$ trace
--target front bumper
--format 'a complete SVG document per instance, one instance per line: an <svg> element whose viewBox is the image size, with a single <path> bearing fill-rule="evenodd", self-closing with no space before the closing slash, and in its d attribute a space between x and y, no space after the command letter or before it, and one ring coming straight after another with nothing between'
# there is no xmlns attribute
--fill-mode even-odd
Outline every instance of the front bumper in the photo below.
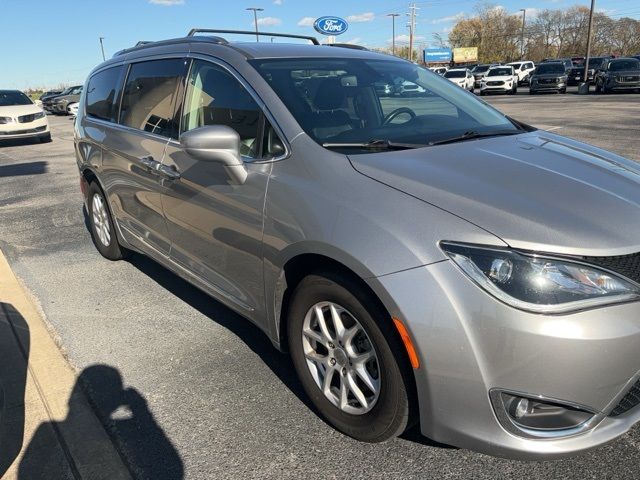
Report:
<svg viewBox="0 0 640 480"><path fill-rule="evenodd" d="M52 105L50 110L54 113L67 113L67 103L58 103Z"/></svg>
<svg viewBox="0 0 640 480"><path fill-rule="evenodd" d="M47 118L45 117L26 123L18 123L0 124L0 140L43 136L50 132Z"/></svg>
<svg viewBox="0 0 640 480"><path fill-rule="evenodd" d="M550 84L546 83L543 84L535 82L533 82L529 85L529 89L532 91L538 92L553 91L557 92L566 89L567 85L565 82L553 83Z"/></svg>
<svg viewBox="0 0 640 480"><path fill-rule="evenodd" d="M498 85L494 86L490 85L482 84L479 91L486 93L506 93L511 91L513 87L513 84L502 83L502 85Z"/></svg>
<svg viewBox="0 0 640 480"><path fill-rule="evenodd" d="M633 408L619 416L608 416L640 376L640 303L630 303L563 315L548 316L520 311L501 303L476 286L449 260L378 278L372 287L379 291L391 314L405 321L421 361L420 367L414 371L419 400L421 430L423 434L437 441L498 456L527 459L561 457L592 448L610 441L623 434L640 420L640 408ZM554 438L536 439L514 434L499 420L488 393L494 389L524 393L584 406L597 413L597 417L587 432Z"/></svg>

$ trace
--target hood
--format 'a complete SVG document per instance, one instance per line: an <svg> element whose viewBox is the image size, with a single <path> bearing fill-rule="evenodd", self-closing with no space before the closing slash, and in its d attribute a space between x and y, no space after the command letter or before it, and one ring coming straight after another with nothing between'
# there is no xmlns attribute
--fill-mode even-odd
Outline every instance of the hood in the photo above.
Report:
<svg viewBox="0 0 640 480"><path fill-rule="evenodd" d="M459 216L499 237L512 247L520 249L590 256L623 255L640 251L640 168L636 163L600 149L543 131L536 131L515 136L486 138L411 150L349 156L354 168L362 174ZM452 238L445 240L461 241L465 239Z"/></svg>
<svg viewBox="0 0 640 480"><path fill-rule="evenodd" d="M42 108L34 104L28 105L22 105L4 106L0 106L0 116L16 117L41 112L43 111Z"/></svg>
<svg viewBox="0 0 640 480"><path fill-rule="evenodd" d="M508 81L513 80L514 76L515 75L501 75L497 76L493 75L495 76L486 76L482 79L488 82L489 81Z"/></svg>

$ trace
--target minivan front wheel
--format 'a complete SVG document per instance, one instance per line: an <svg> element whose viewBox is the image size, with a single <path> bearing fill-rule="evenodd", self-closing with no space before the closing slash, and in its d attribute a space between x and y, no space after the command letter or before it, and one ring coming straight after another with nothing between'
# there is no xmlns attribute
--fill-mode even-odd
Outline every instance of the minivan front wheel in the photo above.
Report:
<svg viewBox="0 0 640 480"><path fill-rule="evenodd" d="M88 202L89 216L89 221L91 228L91 232L94 243L101 255L110 260L118 260L124 258L126 250L119 245L110 213L104 194L98 185L93 181L89 188Z"/></svg>
<svg viewBox="0 0 640 480"><path fill-rule="evenodd" d="M406 381L390 347L388 339L394 340L384 321L387 314L356 281L345 275L333 272L324 272L308 276L301 281L294 292L288 314L288 342L294 366L307 394L322 416L337 429L358 440L369 442L381 442L401 434L407 426L409 418L409 404Z"/></svg>

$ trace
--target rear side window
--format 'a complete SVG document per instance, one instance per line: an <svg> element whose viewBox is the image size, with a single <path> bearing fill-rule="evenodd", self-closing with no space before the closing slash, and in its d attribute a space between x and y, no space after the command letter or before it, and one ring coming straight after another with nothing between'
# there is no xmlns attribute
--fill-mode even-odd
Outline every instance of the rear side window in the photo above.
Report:
<svg viewBox="0 0 640 480"><path fill-rule="evenodd" d="M177 138L178 125L174 116L174 105L180 80L185 70L185 59L162 59L132 64L129 73L124 89L120 117L120 123L127 126L166 137Z"/></svg>
<svg viewBox="0 0 640 480"><path fill-rule="evenodd" d="M119 99L122 85L124 70L122 65L101 71L91 77L88 84L86 96L86 112L87 116L98 119L113 122L117 122Z"/></svg>

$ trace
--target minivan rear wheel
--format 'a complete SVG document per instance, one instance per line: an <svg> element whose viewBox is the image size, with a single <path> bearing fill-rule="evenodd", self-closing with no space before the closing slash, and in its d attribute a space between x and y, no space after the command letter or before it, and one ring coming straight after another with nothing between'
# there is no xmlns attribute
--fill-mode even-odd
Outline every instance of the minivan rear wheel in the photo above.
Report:
<svg viewBox="0 0 640 480"><path fill-rule="evenodd" d="M409 418L409 405L407 382L390 346L399 348L386 320L388 315L375 299L356 281L350 277L336 272L327 271L305 277L298 285L293 294L288 312L288 342L294 366L305 391L321 415L338 430L358 440L372 443L385 441L402 433L407 426Z"/></svg>
<svg viewBox="0 0 640 480"><path fill-rule="evenodd" d="M117 238L110 211L103 192L99 186L93 181L89 187L88 201L89 221L91 228L91 232L94 244L102 256L110 260L119 260L125 257L128 251L124 247L120 246Z"/></svg>

